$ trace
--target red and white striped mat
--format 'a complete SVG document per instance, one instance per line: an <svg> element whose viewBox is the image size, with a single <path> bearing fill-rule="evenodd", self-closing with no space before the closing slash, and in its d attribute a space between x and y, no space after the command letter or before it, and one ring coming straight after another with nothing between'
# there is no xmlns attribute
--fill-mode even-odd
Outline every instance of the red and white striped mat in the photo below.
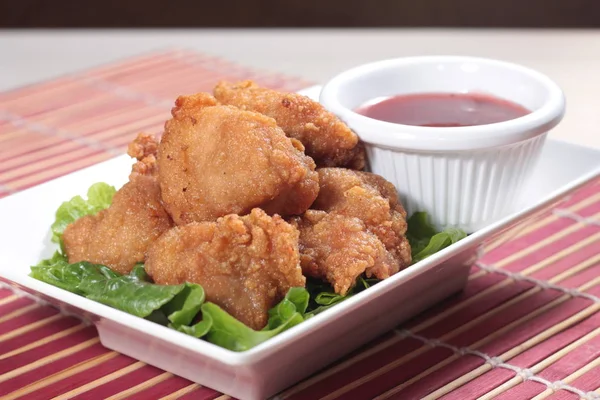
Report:
<svg viewBox="0 0 600 400"><path fill-rule="evenodd" d="M385 399L389 398L502 399L600 399L600 180L578 191L534 222L509 232L502 240L489 246L483 259L473 268L465 291L358 350L323 371L279 394L278 399ZM265 86L292 91L308 86L308 82L267 72L256 71L220 59L186 51L173 51L140 57L0 94L0 197L5 196L126 152L126 144L140 131L159 134L177 95L210 90L219 79L252 79ZM222 394L101 347L94 327L60 313L55 309L14 292L6 283L0 282L0 398L5 399L108 399L205 399L228 398Z"/></svg>

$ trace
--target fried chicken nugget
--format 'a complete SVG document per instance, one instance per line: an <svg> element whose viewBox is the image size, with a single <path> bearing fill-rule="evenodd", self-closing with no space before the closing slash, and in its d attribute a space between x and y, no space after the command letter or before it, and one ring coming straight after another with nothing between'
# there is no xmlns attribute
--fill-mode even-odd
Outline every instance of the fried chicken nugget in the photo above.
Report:
<svg viewBox="0 0 600 400"><path fill-rule="evenodd" d="M358 136L334 115L326 110L323 106L307 97L294 93L285 93L261 87L251 81L244 81L234 84L220 81L214 89L214 94L219 102L266 115L275 119L277 123L289 137L299 140L305 147L306 154L313 158L319 167L326 167L341 166L354 169L363 169L365 165L365 156L364 147L359 142Z"/></svg>
<svg viewBox="0 0 600 400"><path fill-rule="evenodd" d="M320 193L311 208L303 216L291 218L291 223L300 230L300 241L301 263L304 274L326 280L332 285L336 293L345 294L355 283L357 277L364 273L369 277L374 276L380 279L386 279L411 263L411 248L405 236L406 230L406 213L399 201L394 186L383 178L374 174L339 168L323 168L318 170L320 183Z"/></svg>
<svg viewBox="0 0 600 400"><path fill-rule="evenodd" d="M63 239L66 253L70 263L85 261L105 265L117 272L124 274L129 273L136 263L144 262L146 250L150 244L173 225L171 219L163 207L160 200L160 188L155 177L133 173L130 180L114 196L113 201L110 207L92 216L85 216L68 225L64 232Z"/></svg>
<svg viewBox="0 0 600 400"><path fill-rule="evenodd" d="M167 122L158 152L159 179L165 206L177 224L181 225L196 221L210 221L228 214L245 214L255 207L260 207L272 215L276 213L284 216L301 214L312 204L318 193L318 177L313 160L304 154L302 143L286 137L273 119L260 114L228 106L217 105L213 97L204 93L179 97L172 112L173 118Z"/></svg>
<svg viewBox="0 0 600 400"><path fill-rule="evenodd" d="M195 222L188 225L175 227L164 234L149 248L146 270L157 284L179 284L187 281L200 284L205 290L207 300L216 303L239 320L254 329L261 329L267 324L268 310L284 297L290 287L305 287L305 279L299 264L298 239L298 231L279 216L270 217L261 209L254 209L247 216L229 215L220 218L215 222Z"/></svg>
<svg viewBox="0 0 600 400"><path fill-rule="evenodd" d="M295 217L290 221L300 232L300 243L301 263L303 274L325 280L331 283L336 293L345 295L354 284L359 276L365 272L368 277L375 276L385 276L387 272L397 269L397 262L376 235L368 231L364 223L358 218L320 211L309 210L301 217Z"/></svg>
<svg viewBox="0 0 600 400"><path fill-rule="evenodd" d="M173 222L161 203L160 189L156 175L157 168L155 155L158 143L151 135L141 134L129 145L128 154L139 161L133 165L129 180L114 196L110 207L94 215L85 216L68 225L63 234L65 250L70 263L85 261L105 265L122 274L128 274L135 264L144 261L147 247L163 233L173 226Z"/></svg>
<svg viewBox="0 0 600 400"><path fill-rule="evenodd" d="M406 220L406 212L400 202L395 187L381 176L375 174L338 168L323 168L318 170L320 183L320 190L319 195L312 206L312 208L342 215L356 217L363 221L367 229L378 237L397 262L396 267L386 271L382 270L375 274L376 278L383 279L388 277L409 265L411 261L411 248L405 236L407 227Z"/></svg>

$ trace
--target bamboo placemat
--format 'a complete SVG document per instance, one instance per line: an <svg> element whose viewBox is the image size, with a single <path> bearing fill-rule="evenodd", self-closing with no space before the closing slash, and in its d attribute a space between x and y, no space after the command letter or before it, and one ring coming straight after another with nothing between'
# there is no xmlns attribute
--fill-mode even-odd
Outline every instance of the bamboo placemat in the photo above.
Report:
<svg viewBox="0 0 600 400"><path fill-rule="evenodd" d="M499 399L600 399L600 182L596 181L574 193L534 222L511 231L501 241L488 245L481 261L474 265L465 291L349 355L342 360L276 396L280 399L386 399L390 398ZM186 51L172 51L144 56L0 94L0 198L123 153L137 131L159 133L177 95L211 89L218 79L253 79L262 85L292 91L308 86L308 82L267 72L257 71L216 58ZM202 399L229 398L216 392L102 347L94 327L11 289L0 281L0 398L5 399L151 399Z"/></svg>

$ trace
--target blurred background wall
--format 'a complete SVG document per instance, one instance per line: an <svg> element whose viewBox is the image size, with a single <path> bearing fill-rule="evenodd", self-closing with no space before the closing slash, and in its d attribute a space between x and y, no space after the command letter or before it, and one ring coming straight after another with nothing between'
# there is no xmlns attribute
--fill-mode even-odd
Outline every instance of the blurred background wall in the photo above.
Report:
<svg viewBox="0 0 600 400"><path fill-rule="evenodd" d="M149 0L0 0L0 28L45 28L128 27L390 27L476 27L586 28L600 27L600 0L361 0L324 0L320 1L298 0L176 0L169 1Z"/></svg>

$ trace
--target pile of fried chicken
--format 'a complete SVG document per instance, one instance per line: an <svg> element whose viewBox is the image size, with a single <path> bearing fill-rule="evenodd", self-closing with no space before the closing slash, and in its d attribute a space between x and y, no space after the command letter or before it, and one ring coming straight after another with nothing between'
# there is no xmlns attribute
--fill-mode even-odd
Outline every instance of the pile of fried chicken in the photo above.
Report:
<svg viewBox="0 0 600 400"><path fill-rule="evenodd" d="M360 171L365 168L365 151L356 134L318 103L298 94L277 92L246 81L234 84L220 81L213 94L203 93L178 97L159 143L151 135L141 134L129 145L128 154L138 160L133 166L128 182L115 195L111 206L95 215L81 218L68 226L62 237L69 262L85 261L105 265L122 274L129 273L136 263L144 263L147 272L157 284L198 283L204 288L207 300L215 303L251 328L260 329L266 325L269 309L282 299L291 287L305 286L307 275L330 283L337 294L346 294L360 275L386 279L411 263L410 247L406 237L406 213L399 201L394 186L378 175Z"/></svg>

